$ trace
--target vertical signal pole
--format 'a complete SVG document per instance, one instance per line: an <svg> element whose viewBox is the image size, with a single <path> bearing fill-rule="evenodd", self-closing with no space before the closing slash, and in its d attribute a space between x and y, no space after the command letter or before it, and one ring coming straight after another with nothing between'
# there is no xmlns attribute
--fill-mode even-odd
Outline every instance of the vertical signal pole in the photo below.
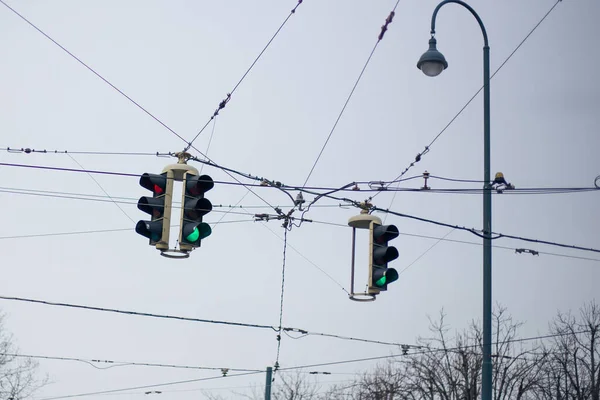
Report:
<svg viewBox="0 0 600 400"><path fill-rule="evenodd" d="M272 367L267 367L266 374L265 396L265 400L271 400L271 393L272 373Z"/></svg>
<svg viewBox="0 0 600 400"><path fill-rule="evenodd" d="M168 170L167 173L166 185L164 207L164 216L162 228L162 241L156 244L156 249L163 251L169 249L170 224L172 205L172 198L174 182L174 175L172 170Z"/></svg>

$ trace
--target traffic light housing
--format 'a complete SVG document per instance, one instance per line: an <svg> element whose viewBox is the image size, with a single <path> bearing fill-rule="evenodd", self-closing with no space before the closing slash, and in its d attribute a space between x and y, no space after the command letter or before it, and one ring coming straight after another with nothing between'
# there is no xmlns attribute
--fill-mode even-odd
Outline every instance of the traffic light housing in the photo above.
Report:
<svg viewBox="0 0 600 400"><path fill-rule="evenodd" d="M136 224L135 231L139 234L149 239L149 245L153 245L160 249L168 249L169 239L170 218L173 183L173 179L168 179L168 172L159 175L146 173L142 174L140 178L139 184L146 189L152 191L153 197L145 196L140 198L137 204L138 209L150 215L151 221L141 220Z"/></svg>
<svg viewBox="0 0 600 400"><path fill-rule="evenodd" d="M211 177L207 175L195 175L188 171L183 178L182 205L181 221L180 226L179 244L181 250L189 251L200 246L201 240L207 237L211 234L211 229L209 225L203 222L203 216L212 210L212 205L210 201L203 196L206 192L213 188L214 183Z"/></svg>
<svg viewBox="0 0 600 400"><path fill-rule="evenodd" d="M386 291L388 284L398 280L398 272L392 268L388 268L388 262L395 260L398 256L398 252L396 248L392 246L388 246L388 242L398 237L399 231L395 225L382 225L372 220L369 226L369 235L370 239L369 250L369 271L368 292L371 294L377 294L381 291Z"/></svg>

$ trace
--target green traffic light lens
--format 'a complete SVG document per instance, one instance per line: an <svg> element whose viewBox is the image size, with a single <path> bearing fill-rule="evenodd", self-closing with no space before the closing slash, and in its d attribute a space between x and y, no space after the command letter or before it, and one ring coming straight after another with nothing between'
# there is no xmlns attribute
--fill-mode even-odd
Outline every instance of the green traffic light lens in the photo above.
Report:
<svg viewBox="0 0 600 400"><path fill-rule="evenodd" d="M384 276L382 277L376 281L375 280L375 285L379 287L381 287L385 286L387 281L386 276Z"/></svg>
<svg viewBox="0 0 600 400"><path fill-rule="evenodd" d="M188 235L186 236L186 240L190 242L195 242L199 239L200 235L200 233L197 227L195 227L192 232Z"/></svg>

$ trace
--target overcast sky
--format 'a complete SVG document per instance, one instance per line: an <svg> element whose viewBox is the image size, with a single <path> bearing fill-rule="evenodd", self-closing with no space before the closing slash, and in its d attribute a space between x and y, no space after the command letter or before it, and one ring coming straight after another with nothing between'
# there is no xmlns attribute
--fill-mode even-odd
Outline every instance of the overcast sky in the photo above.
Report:
<svg viewBox="0 0 600 400"><path fill-rule="evenodd" d="M251 213L274 213L268 205L241 186L218 184L206 195L216 207L206 218L214 232L187 260L166 260L133 230L136 221L148 217L134 206L137 198L148 194L134 177L94 175L103 190L87 174L3 166L0 170L1 187L101 195L130 198L120 211L116 204L0 192L3 220L0 230L1 268L0 295L181 316L278 326L279 320L284 232L280 221L254 222ZM296 5L295 0L227 1L11 0L8 4L184 138L192 139ZM205 154L214 128L208 156L221 165L291 185L302 186L396 1L306 0L301 4L221 112L193 144ZM469 233L378 213L403 234L393 242L401 255L392 265L399 271L411 265L374 303L348 301L351 231L345 224L358 210L329 199L320 199L305 217L342 226L307 222L287 234L283 325L318 332L410 344L427 333L428 319L444 308L452 327L460 330L482 314L482 240ZM394 17L307 185L336 188L353 181L392 180L404 170L482 85L482 36L477 23L465 9L450 3L438 13L436 38L450 66L437 78L426 77L415 66L428 44L431 14L438 0L400 1ZM600 81L597 76L600 3L596 0L562 1L491 81L491 174L500 171L518 188L592 187L599 173ZM4 6L0 4L0 146L66 151L131 152L173 152L183 150L183 142ZM23 354L262 370L276 361L276 331L139 317L2 300L0 308ZM525 324L520 334L530 336L546 332L548 321L560 310L576 309L599 294L600 262L542 254L516 254L515 247L572 256L599 258L597 254L498 238L493 254L493 299ZM599 249L598 193L520 194L508 193L493 196L493 231ZM39 368L52 382L37 393L37 399L220 375L216 372L127 366L101 371L83 363L43 360ZM483 108L480 94L404 177L423 174L478 181L483 179ZM471 2L487 26L491 49L491 67L494 72L549 10L556 0ZM482 228L482 194L403 193L383 193L372 201L379 207L471 228ZM296 340L282 336L279 362L282 368L391 354L398 348L312 336ZM175 159L146 156L31 154L1 152L0 162L133 173L158 173ZM165 399L202 399L202 389L264 384L264 374L163 387ZM347 380L374 364L366 362L310 369L340 374L318 378L322 382ZM357 236L357 289L363 289L367 279L367 234L361 230ZM293 204L284 193L268 187L253 190L270 204L289 211ZM429 180L432 188L481 188L482 184ZM127 231L6 239L13 236L119 229ZM412 264L437 241L412 235L443 237L474 242L476 246L443 240ZM204 167L214 180L235 182L220 169ZM362 201L373 193L348 191L340 196ZM402 183L402 187L420 188L421 178ZM219 219L237 202L243 207ZM124 398L116 394L97 398Z"/></svg>

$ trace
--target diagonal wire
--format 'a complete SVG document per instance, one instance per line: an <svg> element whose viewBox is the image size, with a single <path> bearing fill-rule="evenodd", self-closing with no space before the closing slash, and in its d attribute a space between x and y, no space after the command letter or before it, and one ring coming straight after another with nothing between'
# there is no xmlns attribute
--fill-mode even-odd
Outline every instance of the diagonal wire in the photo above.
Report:
<svg viewBox="0 0 600 400"><path fill-rule="evenodd" d="M260 372L246 372L229 375L222 375L210 377L200 378L185 380L161 383L126 388L107 390L94 392L82 393L77 394L42 398L41 400L55 400L81 397L115 393L119 392L135 390L152 388L183 384L204 381L240 376L261 374L265 372Z"/></svg>
<svg viewBox="0 0 600 400"><path fill-rule="evenodd" d="M451 119L444 127L424 149L421 153L417 154L414 161L411 162L395 180L399 179L411 169L416 163L420 161L423 155L427 154L430 150L430 148L439 138L452 124L472 102L484 88L482 85L477 91ZM490 81L496 75L513 56L534 32L544 21L562 0L557 0L556 2L549 10L522 40L501 64L490 77ZM376 197L379 193L376 193L372 198Z"/></svg>
<svg viewBox="0 0 600 400"><path fill-rule="evenodd" d="M105 78L99 73L63 46L47 34L21 14L7 4L4 0L0 0L2 4L28 24L65 52L74 59L111 87L128 100L153 119L165 128L185 142L185 139L181 136L137 102Z"/></svg>
<svg viewBox="0 0 600 400"><path fill-rule="evenodd" d="M200 135L206 128L209 124L211 120L215 119L218 114L220 110L224 108L231 98L231 97L265 52L279 33L283 28L291 17L293 15L294 15L298 7L302 4L303 0L298 0L297 5L291 10L289 14L255 59L231 91L231 92L227 94L227 98L220 103L217 109L214 113L206 123L200 130L193 139L189 142L184 150L185 151L189 150L193 143Z"/></svg>
<svg viewBox="0 0 600 400"><path fill-rule="evenodd" d="M127 213L119 204L119 203L114 200L103 187L94 177L91 173L87 172L87 174L96 184L104 193L119 209L131 222L136 223L136 221L130 217ZM85 170L85 167L78 162L71 154L67 153L68 156L83 170Z"/></svg>
<svg viewBox="0 0 600 400"><path fill-rule="evenodd" d="M314 262L307 257L295 247L289 244L286 245L309 263L316 268L326 276L342 290L347 294L350 294L347 289L336 280L328 273ZM278 234L265 223L260 224L271 232L275 236L281 240L284 240ZM243 206L242 208L243 210L249 212ZM347 224L342 226L347 227ZM317 221L312 221L315 222Z"/></svg>
<svg viewBox="0 0 600 400"><path fill-rule="evenodd" d="M397 274L400 275L410 268L413 265L419 260L423 257L437 245L448 237L451 233L455 231L455 228L452 228L447 234L440 238L426 250L422 253L414 260Z"/></svg>
<svg viewBox="0 0 600 400"><path fill-rule="evenodd" d="M184 142L188 143L184 138L134 100L114 85L92 68L43 31L21 14L7 4L2 0L0 0L1 3L35 29L52 42L94 74L143 111ZM274 208L273 206L260 196L246 186L244 187L268 205ZM193 146L191 146L192 148L212 162L205 154ZM241 184L241 181L238 180L231 175L224 169L213 162L216 166L224 170L229 175Z"/></svg>
<svg viewBox="0 0 600 400"><path fill-rule="evenodd" d="M359 83L377 48L382 39L388 24L391 23L391 20L400 1L401 0L397 0L397 1L390 15L392 17L388 17L389 23L386 20L385 31L382 26L382 32L379 36L378 39L370 53L365 64L364 65L347 98L335 122L328 135L326 140L321 149L308 174L303 185L305 187L312 174L336 128Z"/></svg>
<svg viewBox="0 0 600 400"><path fill-rule="evenodd" d="M180 135L126 94L75 55L47 34L21 14L7 4L2 0L0 2L15 14L48 39L90 71L139 108L184 142L189 144L186 149L192 148L205 157L210 160L206 155L189 143ZM273 206L260 196L246 186L244 187L264 202L273 208ZM235 91L241 82L250 71L250 70L258 60L258 58L234 88ZM291 15L295 13L296 8L303 2L299 0L298 4L292 11L286 20L287 21ZM208 126L210 119L205 126ZM235 178L239 183L242 183L240 181ZM227 173L231 176L228 172L224 170Z"/></svg>

